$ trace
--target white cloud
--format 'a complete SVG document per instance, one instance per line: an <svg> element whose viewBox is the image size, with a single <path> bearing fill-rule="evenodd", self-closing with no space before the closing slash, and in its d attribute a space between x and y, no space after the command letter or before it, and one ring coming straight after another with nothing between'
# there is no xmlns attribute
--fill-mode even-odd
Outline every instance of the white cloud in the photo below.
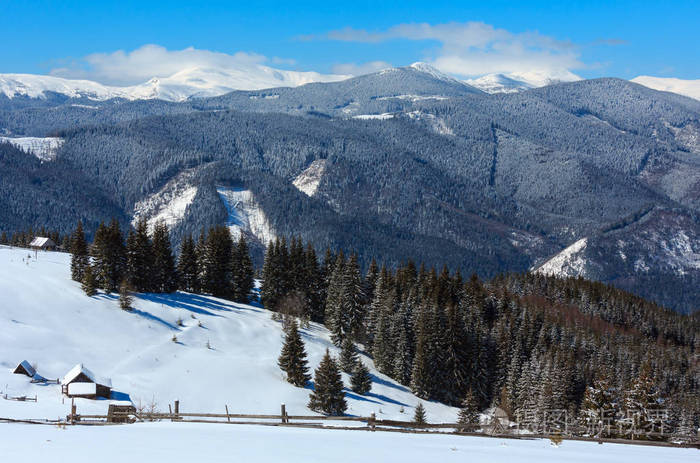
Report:
<svg viewBox="0 0 700 463"><path fill-rule="evenodd" d="M400 24L383 31L374 32L358 29L347 28L329 32L323 37L330 40L373 43L395 40L431 41L437 42L439 46L429 52L423 59L442 71L463 76L472 76L490 73L538 72L559 72L587 67L579 60L578 47L570 42L558 40L535 32L515 33L480 22L455 23L433 24L428 23L410 24Z"/></svg>
<svg viewBox="0 0 700 463"><path fill-rule="evenodd" d="M358 64L356 63L344 63L333 66L332 71L334 74L358 76L375 72L393 67L392 65L385 61L372 61Z"/></svg>
<svg viewBox="0 0 700 463"><path fill-rule="evenodd" d="M141 83L153 77L167 77L185 69L196 68L238 68L252 67L268 60L265 56L253 53L238 52L232 55L223 53L197 49L191 47L181 50L168 50L162 46L149 44L129 52L121 50L110 53L97 53L89 55L64 67L53 69L49 74L61 77L88 79L111 85L131 85ZM284 61L288 64L290 61L276 57L275 61L280 63Z"/></svg>

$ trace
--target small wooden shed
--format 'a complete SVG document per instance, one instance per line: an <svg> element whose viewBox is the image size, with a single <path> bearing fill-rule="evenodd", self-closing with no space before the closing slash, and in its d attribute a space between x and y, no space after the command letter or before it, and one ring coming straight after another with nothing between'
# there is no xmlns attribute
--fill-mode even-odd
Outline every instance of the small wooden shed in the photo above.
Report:
<svg viewBox="0 0 700 463"><path fill-rule="evenodd" d="M36 237L30 242L29 246L33 249L38 250L51 250L55 249L57 245L54 241L47 237Z"/></svg>
<svg viewBox="0 0 700 463"><path fill-rule="evenodd" d="M23 374L31 378L36 375L36 369L26 360L21 361L12 373L17 374Z"/></svg>
<svg viewBox="0 0 700 463"><path fill-rule="evenodd" d="M109 399L111 395L111 380L107 378L103 378L99 377L86 368L83 364L79 364L74 367L65 375L61 381L63 393L69 397L78 397L92 399L101 398L105 398Z"/></svg>
<svg viewBox="0 0 700 463"><path fill-rule="evenodd" d="M487 419L482 424L482 430L486 433L493 435L507 433L510 425L510 419L507 413L502 409L498 407L494 407L487 410L485 414Z"/></svg>

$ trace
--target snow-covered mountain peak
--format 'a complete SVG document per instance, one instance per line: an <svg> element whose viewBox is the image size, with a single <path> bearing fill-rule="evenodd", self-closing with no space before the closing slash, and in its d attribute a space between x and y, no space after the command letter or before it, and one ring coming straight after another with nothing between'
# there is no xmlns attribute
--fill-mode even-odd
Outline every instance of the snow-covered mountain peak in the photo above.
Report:
<svg viewBox="0 0 700 463"><path fill-rule="evenodd" d="M487 93L515 93L532 88L532 85L520 80L515 79L504 74L487 74L487 75L474 79L466 80L466 83Z"/></svg>
<svg viewBox="0 0 700 463"><path fill-rule="evenodd" d="M233 68L208 68L196 67L183 69L169 76L156 76L141 84L130 86L110 86L91 81L60 78L61 77L24 74L0 74L0 93L10 98L20 97L45 98L49 92L65 95L72 98L86 98L99 101L114 98L122 98L130 100L151 99L160 99L170 101L182 101L191 97L204 97L217 96L236 90L256 90L279 87L294 87L315 82L332 82L346 79L351 76L274 69L263 65L255 64Z"/></svg>
<svg viewBox="0 0 700 463"><path fill-rule="evenodd" d="M428 74L435 78L446 81L453 82L462 82L447 74L446 74L427 63L423 62L415 62L409 66L411 69Z"/></svg>
<svg viewBox="0 0 700 463"><path fill-rule="evenodd" d="M530 89L563 82L571 82L581 80L580 77L566 70L558 71L523 71L508 73L497 73L489 74L473 79L469 79L465 81L468 84L488 93L514 93Z"/></svg>

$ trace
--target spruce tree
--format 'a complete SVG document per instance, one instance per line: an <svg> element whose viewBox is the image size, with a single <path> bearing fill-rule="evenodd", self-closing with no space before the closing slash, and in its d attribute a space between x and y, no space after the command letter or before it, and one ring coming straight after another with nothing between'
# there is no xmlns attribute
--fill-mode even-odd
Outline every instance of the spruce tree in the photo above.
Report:
<svg viewBox="0 0 700 463"><path fill-rule="evenodd" d="M342 250L337 256L329 282L327 289L327 295L325 303L325 314L324 316L325 324L331 333L331 338L336 345L339 345L343 338L343 322L342 318L343 302L343 283L345 260Z"/></svg>
<svg viewBox="0 0 700 463"><path fill-rule="evenodd" d="M352 373L358 361L359 361L358 356L355 350L355 346L352 340L348 336L343 342L341 348L341 352L339 358L339 364L342 371L348 373Z"/></svg>
<svg viewBox="0 0 700 463"><path fill-rule="evenodd" d="M233 291L231 269L231 257L233 244L229 230L223 226L218 226L211 229L206 238L204 253L202 273L202 286L205 291L217 297L228 298L232 298Z"/></svg>
<svg viewBox="0 0 700 463"><path fill-rule="evenodd" d="M180 290L192 293L197 293L200 291L199 278L199 269L197 252L197 248L191 234L189 234L184 239L181 246L177 267L178 282L178 286Z"/></svg>
<svg viewBox="0 0 700 463"><path fill-rule="evenodd" d="M605 418L614 419L616 414L616 408L614 392L609 379L608 373L604 370L591 384L587 386L582 401L580 411L580 422L586 426L591 427L599 425L602 418L601 412L605 414Z"/></svg>
<svg viewBox="0 0 700 463"><path fill-rule="evenodd" d="M169 230L167 226L164 222L154 224L152 240L153 246L153 266L151 282L154 291L161 293L170 293L176 291L177 287L177 277L175 265L175 260L172 251L169 235Z"/></svg>
<svg viewBox="0 0 700 463"><path fill-rule="evenodd" d="M78 221L76 229L73 233L70 242L71 264L71 278L75 281L82 282L84 276L85 270L90 264L89 260L88 247L81 221Z"/></svg>
<svg viewBox="0 0 700 463"><path fill-rule="evenodd" d="M81 287L87 296L94 296L96 293L97 283L93 271L92 266L88 265L84 270L82 283Z"/></svg>
<svg viewBox="0 0 700 463"><path fill-rule="evenodd" d="M5 245L9 244L8 238L6 233L4 230L0 235L0 244Z"/></svg>
<svg viewBox="0 0 700 463"><path fill-rule="evenodd" d="M286 373L288 382L298 387L304 387L311 378L308 374L306 355L304 344L299 333L296 320L293 319L287 330L285 340L278 363L281 369Z"/></svg>
<svg viewBox="0 0 700 463"><path fill-rule="evenodd" d="M127 238L126 249L126 278L130 285L135 291L142 292L146 292L155 291L153 279L153 246L148 233L148 226L145 219L141 218L137 223L135 228L129 231Z"/></svg>
<svg viewBox="0 0 700 463"><path fill-rule="evenodd" d="M646 362L640 369L638 376L628 388L624 398L624 407L628 414L637 416L637 424L642 430L651 424L650 411L655 410L659 408L660 397L652 376L651 366Z"/></svg>
<svg viewBox="0 0 700 463"><path fill-rule="evenodd" d="M119 292L119 305L122 310L128 311L132 310L133 299L129 285L129 283L124 279L120 285Z"/></svg>
<svg viewBox="0 0 700 463"><path fill-rule="evenodd" d="M92 248L92 252L94 264L94 272L98 286L108 292L116 292L125 274L126 266L126 254L123 239L117 219L112 219L110 225L106 226L102 222L96 232Z"/></svg>
<svg viewBox="0 0 700 463"><path fill-rule="evenodd" d="M358 359L354 369L353 369L351 377L351 389L358 394L364 395L370 392L372 385L372 379L369 370L362 361Z"/></svg>
<svg viewBox="0 0 700 463"><path fill-rule="evenodd" d="M347 408L343 386L342 377L336 361L332 359L328 350L327 350L319 366L315 371L314 380L314 389L310 395L309 408L315 411L329 415L336 416L342 416Z"/></svg>
<svg viewBox="0 0 700 463"><path fill-rule="evenodd" d="M446 330L440 335L444 343L444 347L442 354L444 361L441 371L445 379L444 383L446 387L442 390L441 399L445 402L452 404L457 404L460 398L463 397L468 387L468 381L469 377L468 364L464 359L469 358L470 354L464 321L459 312L458 307L449 300L446 315Z"/></svg>
<svg viewBox="0 0 700 463"><path fill-rule="evenodd" d="M458 415L458 423L464 427L459 429L464 432L470 431L474 431L474 426L479 424L479 411L478 402L472 390L470 388L461 403L461 408Z"/></svg>
<svg viewBox="0 0 700 463"><path fill-rule="evenodd" d="M241 233L238 243L233 247L232 256L233 300L237 302L247 303L250 299L250 294L254 287L254 271L247 243L243 234Z"/></svg>
<svg viewBox="0 0 700 463"><path fill-rule="evenodd" d="M263 268L263 280L261 288L261 299L263 306L269 310L277 311L279 302L287 295L289 287L288 282L289 273L288 270L288 253L286 245L286 240L277 238L273 244L272 240L268 245L266 252Z"/></svg>
<svg viewBox="0 0 700 463"><path fill-rule="evenodd" d="M426 412L424 407L422 403L420 403L416 406L415 410L413 420L414 423L420 425L426 424L427 422Z"/></svg>
<svg viewBox="0 0 700 463"><path fill-rule="evenodd" d="M317 257L314 249L312 245L308 243L305 254L305 266L304 270L306 275L306 286L304 290L306 298L306 312L309 318L313 321L320 323L324 323L324 301L323 296L325 292L322 274L319 268Z"/></svg>

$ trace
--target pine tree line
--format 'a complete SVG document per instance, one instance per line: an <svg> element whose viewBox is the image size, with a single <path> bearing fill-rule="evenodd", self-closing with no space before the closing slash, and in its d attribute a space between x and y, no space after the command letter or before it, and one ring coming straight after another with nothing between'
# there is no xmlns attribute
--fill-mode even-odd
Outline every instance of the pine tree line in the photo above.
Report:
<svg viewBox="0 0 700 463"><path fill-rule="evenodd" d="M50 230L45 227L38 228L36 230L31 227L23 231L15 232L9 235L4 231L0 232L0 245L5 245L17 247L29 247L29 245L34 238L39 236L50 238L59 248L68 249L70 237L67 235L63 235L59 232L54 230Z"/></svg>
<svg viewBox="0 0 700 463"><path fill-rule="evenodd" d="M262 303L273 311L290 292L302 292L307 297L312 287L319 305L305 303L301 310L327 326L336 345L343 347L339 364L346 372L351 341L362 343L366 352L371 354L377 369L410 388L419 397L463 407L465 422L473 422L476 411L499 405L514 417L518 412L551 409L567 410L571 416L582 420L594 401L589 396L604 376L616 384L608 390L614 396L608 400L620 414L633 409L628 395L635 390L643 364L649 363L648 381L642 389L656 392L636 409L651 409L661 403L687 422L698 423L700 412L698 368L691 360L698 350L698 317L675 314L620 290L580 279L565 280L531 274L509 275L483 283L475 274L465 282L459 272L451 273L445 266L439 274L435 269L418 268L411 261L393 271L373 263L363 277L353 256L327 251L323 264L298 257L302 240L293 240L292 253L283 239L269 245L263 271Z"/></svg>
<svg viewBox="0 0 700 463"><path fill-rule="evenodd" d="M182 243L179 259L175 259L170 240L170 232L166 224L161 222L154 224L150 233L147 221L141 220L129 231L125 240L118 222L114 219L107 225L101 223L97 229L93 243L89 245L80 221L70 238L71 266L71 279L81 282L86 293L94 295L96 288L108 292L125 291L169 293L179 290L197 293L204 293L240 302L249 302L254 283L254 270L245 238L242 234L237 243L233 242L229 230L225 227L212 227L206 235L203 230L196 244L190 235Z"/></svg>

